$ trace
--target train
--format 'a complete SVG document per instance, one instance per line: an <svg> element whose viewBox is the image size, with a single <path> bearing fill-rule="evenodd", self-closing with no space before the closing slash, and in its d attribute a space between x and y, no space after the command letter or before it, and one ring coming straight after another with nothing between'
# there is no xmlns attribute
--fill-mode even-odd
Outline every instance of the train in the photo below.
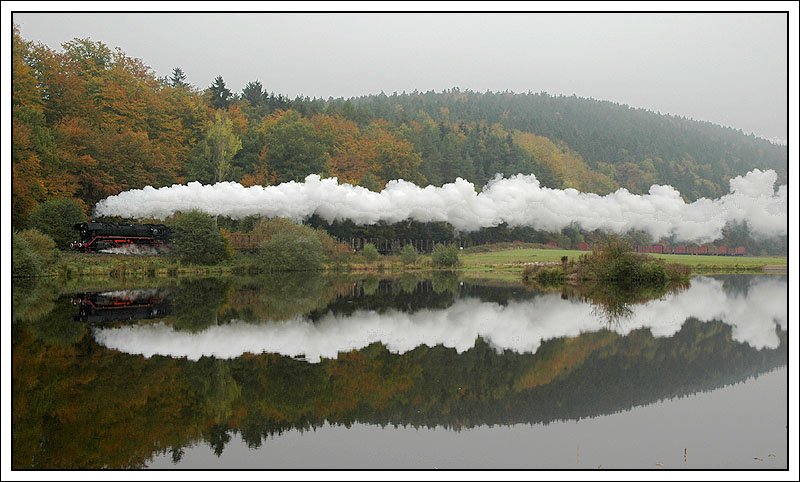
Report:
<svg viewBox="0 0 800 482"><path fill-rule="evenodd" d="M697 246L695 245L676 245L672 246L667 244L655 244L653 245L638 245L634 246L634 251L638 253L657 254L676 254L699 255L743 256L746 256L746 248L742 246L735 247L731 246L718 246L705 244ZM589 251L593 247L588 243L583 242L578 244L577 249L584 251Z"/></svg>
<svg viewBox="0 0 800 482"><path fill-rule="evenodd" d="M107 292L92 292L80 293L72 298L72 304L79 307L78 314L73 317L77 321L82 321L94 324L131 321L142 319L149 319L165 317L171 313L171 305L166 291L162 289L136 289Z"/></svg>
<svg viewBox="0 0 800 482"><path fill-rule="evenodd" d="M115 248L120 248L134 246L145 246L153 248L160 248L165 246L169 243L172 232L170 228L162 224L121 224L89 222L76 224L72 227L79 232L80 239L72 242L70 248L83 252L95 252Z"/></svg>

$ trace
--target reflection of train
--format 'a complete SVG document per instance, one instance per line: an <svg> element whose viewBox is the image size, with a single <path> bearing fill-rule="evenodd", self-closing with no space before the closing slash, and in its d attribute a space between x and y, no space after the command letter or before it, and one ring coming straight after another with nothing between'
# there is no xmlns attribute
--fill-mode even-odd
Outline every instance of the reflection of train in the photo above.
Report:
<svg viewBox="0 0 800 482"><path fill-rule="evenodd" d="M667 244L657 244L653 245L638 245L634 246L634 251L640 253L671 254L710 255L737 256L746 256L746 250L744 246L733 247L709 245L679 245L671 246ZM583 242L577 245L578 250L587 251L593 249L591 244Z"/></svg>
<svg viewBox="0 0 800 482"><path fill-rule="evenodd" d="M78 295L73 298L72 303L79 306L79 311L74 319L91 323L105 323L119 321L129 321L133 320L159 318L170 314L170 305L166 291L159 289L146 289L144 290L124 290L108 292L89 292Z"/></svg>
<svg viewBox="0 0 800 482"><path fill-rule="evenodd" d="M75 224L73 228L80 231L80 240L71 242L70 248L86 252L93 252L106 249L125 247L136 245L158 248L163 246L168 242L172 232L167 226L160 224L118 224L90 222Z"/></svg>

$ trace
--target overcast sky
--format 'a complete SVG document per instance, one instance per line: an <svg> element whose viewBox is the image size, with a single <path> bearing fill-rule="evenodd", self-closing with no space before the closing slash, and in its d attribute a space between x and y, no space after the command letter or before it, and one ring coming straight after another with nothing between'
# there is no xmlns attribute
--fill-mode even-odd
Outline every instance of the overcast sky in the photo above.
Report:
<svg viewBox="0 0 800 482"><path fill-rule="evenodd" d="M279 14L119 13L93 14L71 13L33 13L13 15L25 39L40 41L57 50L67 39L90 37L141 59L160 76L167 76L175 66L183 68L190 83L204 89L220 74L231 90L239 93L248 81L260 80L267 90L291 96L346 97L385 92L441 90L456 86L477 91L549 92L602 99L722 124L767 138L787 139L787 23L785 14L712 13L606 14L505 14Z"/></svg>

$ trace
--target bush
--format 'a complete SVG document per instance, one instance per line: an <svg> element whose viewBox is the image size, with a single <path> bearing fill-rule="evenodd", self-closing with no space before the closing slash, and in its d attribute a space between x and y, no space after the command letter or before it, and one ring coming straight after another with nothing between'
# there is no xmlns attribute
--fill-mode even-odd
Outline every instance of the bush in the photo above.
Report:
<svg viewBox="0 0 800 482"><path fill-rule="evenodd" d="M29 218L29 226L53 239L59 249L68 249L71 241L77 240L77 233L72 225L89 220L84 211L84 206L77 200L70 198L55 198L38 205L32 212Z"/></svg>
<svg viewBox="0 0 800 482"><path fill-rule="evenodd" d="M401 260L404 265L408 265L415 264L419 258L419 254L415 247L410 244L406 244L402 249L400 253Z"/></svg>
<svg viewBox="0 0 800 482"><path fill-rule="evenodd" d="M251 234L263 237L262 243L272 238L275 234L285 232L290 232L294 233L298 236L316 236L319 240L322 246L322 251L324 258L334 263L343 261L350 250L346 245L338 242L323 229L314 229L308 226L298 224L291 220L286 218L262 218L257 221L251 230Z"/></svg>
<svg viewBox="0 0 800 482"><path fill-rule="evenodd" d="M459 263L459 248L454 244L446 246L438 243L434 248L431 258L434 266L448 268L456 267Z"/></svg>
<svg viewBox="0 0 800 482"><path fill-rule="evenodd" d="M34 277L41 276L42 272L42 266L36 252L27 239L13 232L12 239L12 276L16 278L21 277Z"/></svg>
<svg viewBox="0 0 800 482"><path fill-rule="evenodd" d="M307 271L322 270L324 261L323 246L318 236L299 233L295 231L287 231L274 234L270 239L262 243L259 249L259 259L263 268L267 271L273 272L278 271Z"/></svg>
<svg viewBox="0 0 800 482"><path fill-rule="evenodd" d="M59 253L54 240L49 236L35 229L29 229L19 233L19 236L25 239L36 253L44 266L52 265L57 260Z"/></svg>
<svg viewBox="0 0 800 482"><path fill-rule="evenodd" d="M184 213L177 213L168 222L173 231L171 239L171 253L181 260L190 263L210 265L223 261L229 257L226 241L222 235L213 216L199 211L191 211Z"/></svg>
<svg viewBox="0 0 800 482"><path fill-rule="evenodd" d="M366 261L371 263L376 261L380 258L380 254L377 249L375 245L371 243L367 243L364 247L362 253L363 256Z"/></svg>
<svg viewBox="0 0 800 482"><path fill-rule="evenodd" d="M672 282L688 283L690 278L691 272L691 268L685 265L673 263L669 263L664 266L666 274L668 279Z"/></svg>
<svg viewBox="0 0 800 482"><path fill-rule="evenodd" d="M564 281L564 273L561 269L555 268L549 269L545 268L536 273L535 277L537 282L543 285L559 284Z"/></svg>

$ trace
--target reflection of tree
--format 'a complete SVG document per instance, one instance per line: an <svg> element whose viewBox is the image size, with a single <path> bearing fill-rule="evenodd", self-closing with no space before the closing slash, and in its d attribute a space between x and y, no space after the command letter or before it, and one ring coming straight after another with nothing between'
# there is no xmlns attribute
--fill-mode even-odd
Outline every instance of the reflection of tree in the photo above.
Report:
<svg viewBox="0 0 800 482"><path fill-rule="evenodd" d="M448 293L453 294L458 293L459 289L459 281L457 273L452 271L435 271L432 276L432 282L433 290L438 294Z"/></svg>
<svg viewBox="0 0 800 482"><path fill-rule="evenodd" d="M324 308L337 294L342 283L338 280L326 277L313 272L290 272L286 273L274 273L269 276L260 277L249 281L232 294L231 301L222 315L225 319L237 318L249 321L286 320L307 314L316 309Z"/></svg>
<svg viewBox="0 0 800 482"><path fill-rule="evenodd" d="M209 326L219 324L219 312L227 296L231 286L229 281L213 278L185 280L174 289L170 298L174 306L175 322L173 326L177 329L195 332L201 331Z"/></svg>
<svg viewBox="0 0 800 482"><path fill-rule="evenodd" d="M249 447L259 447L267 437L289 430L307 430L327 422L348 426L353 423L394 424L458 429L486 424L538 423L595 416L734 383L787 363L787 334L779 330L780 348L759 350L732 340L731 326L718 322L701 322L690 318L673 337L654 338L648 329L637 329L625 337L606 330L543 342L535 354L500 353L481 339L463 354L442 346L420 347L398 356L377 343L314 365L273 354L247 354L232 360L204 358L196 362L157 356L148 359L105 349L86 336L74 343L42 343L33 325L16 321L12 327L14 363L12 377L13 468L110 468L142 467L153 454L162 453L179 462L183 448L204 439L219 456L237 430ZM430 281L419 282L409 293L411 282L382 280L373 295L367 295L352 281L347 285L356 296L337 296L343 283L327 280L305 292L304 308L318 303L336 312L354 305L380 311L411 306L449 306L457 295L447 290L437 294ZM233 303L237 292L249 292L252 285L240 281L241 289L226 297L228 283L190 285L198 303L209 292L217 294L200 313L226 313L247 308L248 303ZM483 296L498 303L514 297L538 296L524 289L509 286L486 289ZM276 280L263 291L290 299L300 281ZM290 310L289 304L256 296L263 309ZM455 293L478 293L481 288L467 283ZM623 302L635 302L641 294L628 294ZM280 284L294 286L282 292ZM189 302L191 289L182 296ZM324 300L310 301L321 293ZM577 291L568 297L585 296Z"/></svg>
<svg viewBox="0 0 800 482"><path fill-rule="evenodd" d="M674 294L686 289L688 285L674 283L670 285L656 286L626 284L622 285L608 282L597 282L589 284L584 284L579 287L564 285L562 289L562 298L578 298L591 304L593 313L597 317L610 325L616 325L633 314L632 305L645 303L651 300L661 298L668 294Z"/></svg>
<svg viewBox="0 0 800 482"><path fill-rule="evenodd" d="M205 419L211 420L216 424L222 424L230 418L234 404L241 395L241 388L231 375L229 365L220 360L204 358L198 362L195 372L200 374L199 378L194 380L194 384L203 402L202 412Z"/></svg>
<svg viewBox="0 0 800 482"><path fill-rule="evenodd" d="M66 298L57 299L58 293L56 286L48 282L36 279L15 281L13 289L13 317L15 322L24 322L36 337L48 344L53 345L69 346L80 341L86 333L85 325L73 319L75 309Z"/></svg>

